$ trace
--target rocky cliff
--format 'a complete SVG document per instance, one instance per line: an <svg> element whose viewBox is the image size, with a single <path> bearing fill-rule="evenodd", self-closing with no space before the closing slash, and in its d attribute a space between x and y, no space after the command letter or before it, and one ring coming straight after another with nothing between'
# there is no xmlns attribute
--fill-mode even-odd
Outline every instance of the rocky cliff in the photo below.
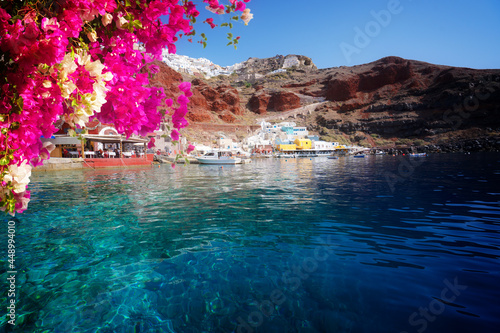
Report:
<svg viewBox="0 0 500 333"><path fill-rule="evenodd" d="M235 126L254 125L257 118L292 120L321 135L324 139L373 146L449 144L466 140L498 138L500 130L500 70L479 70L442 66L394 57L387 57L371 63L357 66L322 69L318 70L308 57L292 55L261 59L251 58L236 70L236 74L206 80L184 77L193 83L193 94L188 118L193 122L205 123L231 124ZM173 91L181 76L163 64L153 83L165 86L166 90ZM300 112L299 107L321 102L314 111Z"/></svg>

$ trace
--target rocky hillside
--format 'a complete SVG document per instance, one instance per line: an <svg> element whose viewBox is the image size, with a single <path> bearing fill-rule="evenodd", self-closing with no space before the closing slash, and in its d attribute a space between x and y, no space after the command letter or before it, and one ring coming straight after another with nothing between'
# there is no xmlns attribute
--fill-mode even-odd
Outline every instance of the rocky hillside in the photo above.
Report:
<svg viewBox="0 0 500 333"><path fill-rule="evenodd" d="M499 136L500 128L500 70L479 70L442 66L394 57L387 57L371 63L357 66L323 69L317 70L310 58L294 55L262 59L250 59L232 75L203 80L199 78L183 78L192 81L194 94L189 118L193 123L210 124L230 124L243 130L246 125L255 125L257 119L280 120L292 120L326 139L369 146L389 147L413 145L486 145L487 149L500 148ZM173 91L172 82L178 82L182 76L162 64L160 73L155 74L155 83L160 84ZM211 133L193 133L199 139ZM248 131L234 134L240 139ZM196 126L198 132L204 127Z"/></svg>

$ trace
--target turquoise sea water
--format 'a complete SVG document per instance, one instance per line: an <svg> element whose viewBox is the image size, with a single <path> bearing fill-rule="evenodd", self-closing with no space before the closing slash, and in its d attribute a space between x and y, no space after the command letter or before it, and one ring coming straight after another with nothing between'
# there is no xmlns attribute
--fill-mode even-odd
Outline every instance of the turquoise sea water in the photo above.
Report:
<svg viewBox="0 0 500 333"><path fill-rule="evenodd" d="M179 166L175 169L165 166L131 170L98 170L34 173L32 177L32 201L27 212L17 217L16 241L17 293L15 329L2 317L2 332L378 332L497 332L500 325L500 153L434 155L419 159L378 156L332 160L324 158L281 160L254 160L252 164L222 167L199 165ZM7 228L4 222L0 245L2 277L7 275ZM7 293L2 293L2 316L7 304ZM2 278L2 291L8 289L6 279Z"/></svg>

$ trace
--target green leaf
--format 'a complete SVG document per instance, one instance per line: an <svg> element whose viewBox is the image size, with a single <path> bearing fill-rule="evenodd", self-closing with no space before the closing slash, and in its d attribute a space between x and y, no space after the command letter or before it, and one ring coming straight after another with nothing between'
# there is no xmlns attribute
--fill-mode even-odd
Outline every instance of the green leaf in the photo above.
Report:
<svg viewBox="0 0 500 333"><path fill-rule="evenodd" d="M233 16L232 19L237 21L238 19L239 21L239 16Z"/></svg>
<svg viewBox="0 0 500 333"><path fill-rule="evenodd" d="M229 36L226 38L232 40L233 38L233 34L231 33L226 34Z"/></svg>
<svg viewBox="0 0 500 333"><path fill-rule="evenodd" d="M11 122L10 128L11 130L15 130L19 128L20 127L20 123L18 122L13 122L12 124Z"/></svg>
<svg viewBox="0 0 500 333"><path fill-rule="evenodd" d="M142 29L143 29L142 22L139 20L134 20L133 22L132 20L132 25L137 28Z"/></svg>
<svg viewBox="0 0 500 333"><path fill-rule="evenodd" d="M232 45L233 44L232 40L231 42L229 42L226 46Z"/></svg>
<svg viewBox="0 0 500 333"><path fill-rule="evenodd" d="M129 0L125 0L125 3L126 7L130 7L131 5L130 1Z"/></svg>
<svg viewBox="0 0 500 333"><path fill-rule="evenodd" d="M6 209L10 212L14 212L15 210L15 202L9 202L8 207L8 209Z"/></svg>
<svg viewBox="0 0 500 333"><path fill-rule="evenodd" d="M233 24L231 23L229 23L229 28L232 29L233 28Z"/></svg>
<svg viewBox="0 0 500 333"><path fill-rule="evenodd" d="M16 103L20 110L23 110L23 99L20 95L16 100Z"/></svg>
<svg viewBox="0 0 500 333"><path fill-rule="evenodd" d="M228 26L228 23L223 23L219 26L224 27Z"/></svg>
<svg viewBox="0 0 500 333"><path fill-rule="evenodd" d="M206 42L201 43L203 44L203 48L206 48L207 44Z"/></svg>
<svg viewBox="0 0 500 333"><path fill-rule="evenodd" d="M206 37L205 33L201 33L200 36L205 39Z"/></svg>
<svg viewBox="0 0 500 333"><path fill-rule="evenodd" d="M1 158L0 161L0 165L4 166L9 164L10 160L9 156L5 156Z"/></svg>

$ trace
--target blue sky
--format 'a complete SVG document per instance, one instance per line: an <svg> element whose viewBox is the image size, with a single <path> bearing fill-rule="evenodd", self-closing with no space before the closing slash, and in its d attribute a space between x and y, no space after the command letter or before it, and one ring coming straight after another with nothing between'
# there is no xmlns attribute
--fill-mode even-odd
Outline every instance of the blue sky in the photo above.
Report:
<svg viewBox="0 0 500 333"><path fill-rule="evenodd" d="M319 68L356 65L370 62L391 55L443 65L476 68L500 68L500 0L494 0L433 0L363 0L343 1L253 0L248 4L255 18L246 27L239 21L231 31L236 36L242 36L237 50L227 44L226 36L230 29L218 27L212 30L207 24L201 23L209 13L204 10L195 27L198 33L205 32L209 42L205 49L198 43L188 43L184 37L177 45L177 53L195 58L204 57L220 65L225 66L244 61L251 57L266 58L278 55L298 54L310 57ZM228 20L228 15L214 17L214 23L220 24Z"/></svg>

